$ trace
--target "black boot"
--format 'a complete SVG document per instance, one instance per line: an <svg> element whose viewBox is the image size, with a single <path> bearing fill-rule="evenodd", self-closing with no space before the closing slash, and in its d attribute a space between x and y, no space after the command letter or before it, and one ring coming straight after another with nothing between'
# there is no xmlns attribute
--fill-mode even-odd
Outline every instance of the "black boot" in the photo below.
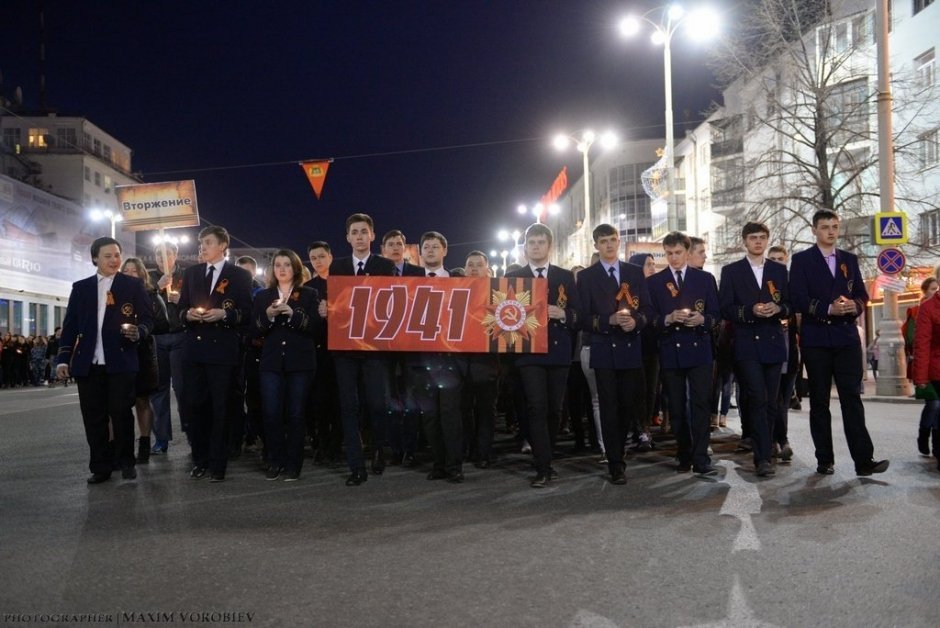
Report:
<svg viewBox="0 0 940 628"><path fill-rule="evenodd" d="M137 463L148 463L150 455L150 440L149 435L145 437L140 437L138 441L138 451L136 459Z"/></svg>
<svg viewBox="0 0 940 628"><path fill-rule="evenodd" d="M938 463L938 470L940 470L940 429L932 429L932 438L933 456L937 459Z"/></svg>
<svg viewBox="0 0 940 628"><path fill-rule="evenodd" d="M921 454L926 456L930 456L930 444L931 428L920 428L917 440L918 449Z"/></svg>

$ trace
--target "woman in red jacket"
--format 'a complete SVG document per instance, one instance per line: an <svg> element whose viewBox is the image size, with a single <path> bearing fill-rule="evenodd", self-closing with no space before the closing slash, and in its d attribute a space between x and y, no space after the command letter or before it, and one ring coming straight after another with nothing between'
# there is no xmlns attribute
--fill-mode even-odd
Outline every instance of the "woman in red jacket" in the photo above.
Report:
<svg viewBox="0 0 940 628"><path fill-rule="evenodd" d="M940 391L940 295L935 289L933 295L924 299L920 305L915 324L913 367L913 380L920 394L923 388L931 383L935 391ZM931 426L933 453L938 462L938 470L940 470L940 427L936 419L935 413ZM921 434L924 435L924 426L922 421ZM921 443L922 438L918 438L920 447ZM924 286L929 286L925 281Z"/></svg>

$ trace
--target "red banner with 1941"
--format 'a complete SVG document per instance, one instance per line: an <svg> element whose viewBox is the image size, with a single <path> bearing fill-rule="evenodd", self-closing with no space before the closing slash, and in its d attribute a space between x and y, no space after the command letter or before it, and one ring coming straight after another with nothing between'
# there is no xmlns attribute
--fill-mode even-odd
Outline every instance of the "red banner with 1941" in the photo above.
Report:
<svg viewBox="0 0 940 628"><path fill-rule="evenodd" d="M328 314L329 346L331 350L356 350L500 353L545 353L547 349L547 279L446 278L353 276L335 276L328 279Z"/></svg>

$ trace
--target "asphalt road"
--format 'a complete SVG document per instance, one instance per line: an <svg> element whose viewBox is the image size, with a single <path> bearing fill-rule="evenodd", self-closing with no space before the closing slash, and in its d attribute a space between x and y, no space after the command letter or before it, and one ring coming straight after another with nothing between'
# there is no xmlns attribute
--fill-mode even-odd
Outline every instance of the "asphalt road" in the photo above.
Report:
<svg viewBox="0 0 940 628"><path fill-rule="evenodd" d="M836 475L816 476L805 411L791 414L791 441L797 455L772 478L756 479L748 454L734 454L737 437L729 431L713 441L721 474L709 480L674 473L668 447L629 459L626 486L610 486L594 456L568 457L555 463L561 477L544 490L530 489L528 459L502 443L505 452L495 467L484 472L469 466L463 486L425 480L425 471L393 467L356 489L343 486L344 470L307 466L299 483L267 482L250 456L233 463L223 484L189 480L187 447L179 445L139 469L139 479L87 487L87 452L74 388L0 391L0 625L123 625L138 624L312 626L937 626L940 615L940 476L934 460L918 456L914 442L920 407L911 404L867 403L868 421L878 456L892 459L889 472L870 478L857 478L836 419Z"/></svg>

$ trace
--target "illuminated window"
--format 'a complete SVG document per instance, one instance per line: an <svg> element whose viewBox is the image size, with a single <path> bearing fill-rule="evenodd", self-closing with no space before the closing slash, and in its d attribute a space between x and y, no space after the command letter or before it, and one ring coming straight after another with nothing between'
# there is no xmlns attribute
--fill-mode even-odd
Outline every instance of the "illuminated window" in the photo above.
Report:
<svg viewBox="0 0 940 628"><path fill-rule="evenodd" d="M48 129L40 128L30 128L28 131L28 147L36 149L43 149L47 148L46 136L48 133Z"/></svg>
<svg viewBox="0 0 940 628"><path fill-rule="evenodd" d="M112 180L110 176L105 175L104 178L104 188L106 193L110 193L113 187Z"/></svg>

